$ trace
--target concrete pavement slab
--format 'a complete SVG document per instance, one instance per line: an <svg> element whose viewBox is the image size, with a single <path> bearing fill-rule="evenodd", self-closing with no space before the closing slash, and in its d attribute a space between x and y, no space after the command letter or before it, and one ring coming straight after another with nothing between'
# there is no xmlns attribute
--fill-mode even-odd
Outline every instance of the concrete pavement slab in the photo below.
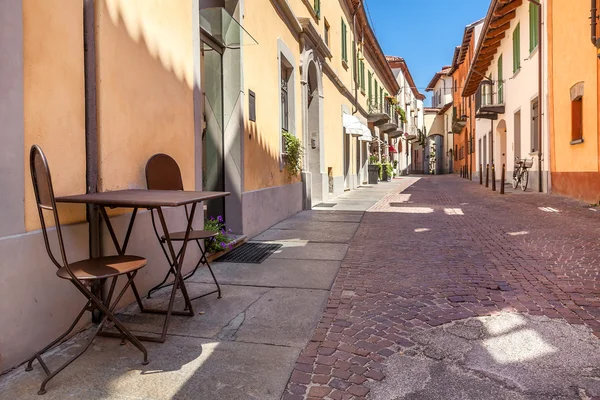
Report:
<svg viewBox="0 0 600 400"><path fill-rule="evenodd" d="M343 260L348 249L348 244L330 243L316 243L305 241L284 241L280 242L275 241L267 243L279 243L283 246L270 256L270 258L279 259L313 260L324 260L339 261Z"/></svg>
<svg viewBox="0 0 600 400"><path fill-rule="evenodd" d="M276 288L271 290L263 296L245 312L245 320L237 332L236 337L237 341L255 342L302 348L309 340L324 308L329 292L321 290L291 289Z"/></svg>
<svg viewBox="0 0 600 400"><path fill-rule="evenodd" d="M211 265L220 284L277 287L286 287L330 290L341 263L336 261L304 260L269 258L260 264L215 262ZM214 282L207 268L203 268L188 280L194 282L209 283Z"/></svg>
<svg viewBox="0 0 600 400"><path fill-rule="evenodd" d="M349 222L313 221L298 219L288 219L272 227L272 229L302 230L311 231L316 230L330 233L337 232L347 232L354 233L358 227L359 223Z"/></svg>
<svg viewBox="0 0 600 400"><path fill-rule="evenodd" d="M303 211L289 218L285 221L294 221L299 219L304 220L316 221L331 222L360 222L364 213L360 211L354 211L356 212L349 211L345 212L337 211L315 211L312 210L308 211Z"/></svg>
<svg viewBox="0 0 600 400"><path fill-rule="evenodd" d="M168 333L170 334L209 338L215 337L230 321L256 301L264 294L268 292L268 288L244 286L236 286L222 285L222 298L218 299L216 293L193 301L192 305L196 314L192 317L180 316L172 316ZM129 329L139 332L160 333L163 325L164 315L140 313L136 303L126 308L118 317ZM144 304L150 307L165 309L169 301L170 287L153 294L152 299L145 300ZM186 286L191 297L214 290L216 285L188 282ZM183 311L184 303L179 291L174 309Z"/></svg>
<svg viewBox="0 0 600 400"><path fill-rule="evenodd" d="M129 343L121 347L117 339L97 338L92 348L49 383L43 399L49 400L76 399L144 400L189 399L259 400L280 398L299 352L296 348L247 343L223 342L194 338L173 336L164 344L146 343L150 364L141 366L141 353ZM21 368L0 383L0 399L41 399L37 392L44 376L41 367L36 363L32 372L27 373ZM78 340L71 340L52 356L50 363L55 366L79 349Z"/></svg>
<svg viewBox="0 0 600 400"><path fill-rule="evenodd" d="M300 241L305 240L313 242L328 243L349 243L353 236L357 228L351 225L350 229L345 229L342 231L326 232L328 231L316 231L276 229L270 229L257 236L252 239L254 241Z"/></svg>

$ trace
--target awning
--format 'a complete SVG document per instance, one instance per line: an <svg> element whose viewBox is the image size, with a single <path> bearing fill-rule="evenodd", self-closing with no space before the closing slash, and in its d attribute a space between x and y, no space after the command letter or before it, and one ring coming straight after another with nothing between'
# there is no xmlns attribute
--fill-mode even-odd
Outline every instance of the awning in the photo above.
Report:
<svg viewBox="0 0 600 400"><path fill-rule="evenodd" d="M354 136L363 136L363 130L362 125L358 118L348 114L343 113L343 126L345 129L347 134Z"/></svg>
<svg viewBox="0 0 600 400"><path fill-rule="evenodd" d="M214 40L220 45L225 48L232 49L238 49L243 45L254 45L258 44L254 38L222 7L215 7L200 10L200 28L204 31Z"/></svg>
<svg viewBox="0 0 600 400"><path fill-rule="evenodd" d="M398 153L398 152L394 146L390 145L389 144L388 149L390 154L394 153Z"/></svg>
<svg viewBox="0 0 600 400"><path fill-rule="evenodd" d="M371 142L373 139L373 137L370 130L366 125L363 124L361 125L363 133L361 137L358 138L360 139L358 140Z"/></svg>

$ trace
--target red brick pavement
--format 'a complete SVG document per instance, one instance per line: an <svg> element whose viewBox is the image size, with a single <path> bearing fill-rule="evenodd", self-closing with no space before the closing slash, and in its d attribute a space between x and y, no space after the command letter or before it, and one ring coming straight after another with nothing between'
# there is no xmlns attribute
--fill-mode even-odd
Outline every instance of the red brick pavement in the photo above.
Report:
<svg viewBox="0 0 600 400"><path fill-rule="evenodd" d="M301 353L283 399L362 399L368 396L367 380L384 380L383 364L390 355L414 346L410 339L412 333L468 317L487 315L500 311L515 311L563 319L573 324L587 324L600 338L600 210L595 212L575 201L556 196L534 193L502 195L454 176L437 176L422 179L401 194L391 193L365 213L336 279L325 310L311 341ZM538 207L551 207L559 212L542 211Z"/></svg>

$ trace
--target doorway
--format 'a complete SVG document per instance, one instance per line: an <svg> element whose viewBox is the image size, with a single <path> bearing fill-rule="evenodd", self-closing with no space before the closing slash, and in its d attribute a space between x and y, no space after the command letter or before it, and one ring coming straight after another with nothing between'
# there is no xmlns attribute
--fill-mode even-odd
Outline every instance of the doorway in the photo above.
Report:
<svg viewBox="0 0 600 400"><path fill-rule="evenodd" d="M350 141L351 135L346 133L344 128L343 132L344 140L344 168L343 172L344 178L344 189L349 189L349 181L350 159L350 151L351 143Z"/></svg>
<svg viewBox="0 0 600 400"><path fill-rule="evenodd" d="M204 98L202 114L204 119L202 137L202 167L203 191L225 191L224 176L224 157L223 104L222 50L218 47L210 45L203 41L201 45L201 69L202 73L201 80L202 85L201 90ZM205 202L208 217L225 216L225 201L223 197Z"/></svg>
<svg viewBox="0 0 600 400"><path fill-rule="evenodd" d="M320 107L321 97L319 92L318 73L316 66L314 62L310 62L308 71L306 108L307 112L307 121L309 138L308 155L308 169L311 175L311 204L318 204L324 200L323 191L323 176L321 172L321 150L320 125Z"/></svg>
<svg viewBox="0 0 600 400"><path fill-rule="evenodd" d="M497 137L499 142L500 158L500 165L506 165L507 157L507 133L506 124L505 120L501 120L498 124L497 129L496 127Z"/></svg>
<svg viewBox="0 0 600 400"><path fill-rule="evenodd" d="M514 157L521 159L521 112L519 109L514 115L514 140L513 144L514 152Z"/></svg>

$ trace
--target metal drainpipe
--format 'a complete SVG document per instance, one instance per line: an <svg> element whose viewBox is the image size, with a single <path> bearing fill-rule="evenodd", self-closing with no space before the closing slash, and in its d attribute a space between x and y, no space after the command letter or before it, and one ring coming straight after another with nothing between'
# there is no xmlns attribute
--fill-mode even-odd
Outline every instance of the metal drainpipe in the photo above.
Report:
<svg viewBox="0 0 600 400"><path fill-rule="evenodd" d="M352 115L356 114L358 111L358 95L357 72L358 64L357 60L358 56L356 34L356 16L360 7L362 3L362 0L360 0L353 14L353 26L352 24L353 32L353 40L354 44L353 49L353 56L356 58L353 60L354 66L353 76L355 88L354 93L354 109Z"/></svg>
<svg viewBox="0 0 600 400"><path fill-rule="evenodd" d="M98 146L97 123L96 70L95 25L95 19L94 0L84 0L83 6L84 50L84 80L85 102L85 125L86 159L86 193L97 193L98 177ZM86 218L88 223L89 245L89 257L94 258L101 256L101 240L99 215L95 206L90 205L86 206ZM103 287L101 285L92 288L95 295L103 299ZM100 318L99 310L95 309L92 313L93 322L99 322Z"/></svg>
<svg viewBox="0 0 600 400"><path fill-rule="evenodd" d="M542 53L543 49L542 22L543 16L542 11L542 3L536 0L528 0L538 7L539 16L538 29L538 144L539 148L538 153L538 191L543 193L543 185L542 178L543 180L542 163L542 144L543 114L543 98L542 94L543 84L543 62Z"/></svg>

